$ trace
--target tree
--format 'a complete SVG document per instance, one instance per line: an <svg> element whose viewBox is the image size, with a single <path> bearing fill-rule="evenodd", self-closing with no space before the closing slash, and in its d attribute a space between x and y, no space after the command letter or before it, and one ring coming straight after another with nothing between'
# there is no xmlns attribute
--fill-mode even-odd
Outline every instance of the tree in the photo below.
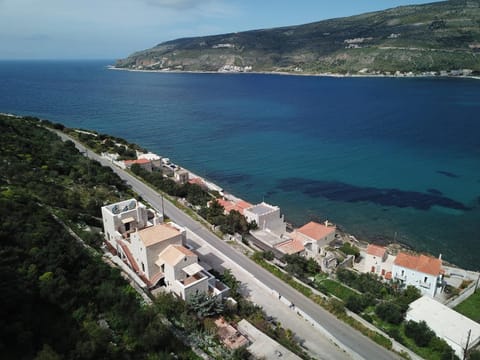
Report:
<svg viewBox="0 0 480 360"><path fill-rule="evenodd" d="M375 313L383 320L388 322L392 324L400 324L403 320L403 314L399 306L392 302L383 302L378 304L375 309Z"/></svg>
<svg viewBox="0 0 480 360"><path fill-rule="evenodd" d="M241 283L237 280L230 269L226 269L222 275L221 274L221 279L230 289L231 294L234 298L238 293L238 291Z"/></svg>
<svg viewBox="0 0 480 360"><path fill-rule="evenodd" d="M345 305L348 309L356 313L361 313L364 309L373 304L375 300L373 295L369 293L365 294L359 295L352 295L347 298Z"/></svg>
<svg viewBox="0 0 480 360"><path fill-rule="evenodd" d="M435 333L428 326L425 321L421 321L417 323L417 322L410 320L405 325L405 335L413 339L416 344L421 347L426 347L435 336Z"/></svg>
<svg viewBox="0 0 480 360"><path fill-rule="evenodd" d="M282 259L283 262L287 263L285 270L294 276L298 277L302 279L306 279L311 276L313 276L320 272L320 268L317 262L312 258L308 258L301 256L297 254L291 255L285 255Z"/></svg>
<svg viewBox="0 0 480 360"><path fill-rule="evenodd" d="M273 252L271 251L267 251L263 253L263 257L267 260L272 261L274 258L275 257Z"/></svg>
<svg viewBox="0 0 480 360"><path fill-rule="evenodd" d="M214 296L210 296L202 292L200 292L189 297L187 301L187 307L189 311L195 314L197 318L202 319L222 314L224 310L224 306L221 300Z"/></svg>
<svg viewBox="0 0 480 360"><path fill-rule="evenodd" d="M42 349L38 352L36 358L35 356L35 360L60 360L61 358L48 344L44 344Z"/></svg>
<svg viewBox="0 0 480 360"><path fill-rule="evenodd" d="M243 347L238 348L233 351L231 359L234 360L240 360L249 359L251 356L250 352L247 350L246 346L241 346Z"/></svg>

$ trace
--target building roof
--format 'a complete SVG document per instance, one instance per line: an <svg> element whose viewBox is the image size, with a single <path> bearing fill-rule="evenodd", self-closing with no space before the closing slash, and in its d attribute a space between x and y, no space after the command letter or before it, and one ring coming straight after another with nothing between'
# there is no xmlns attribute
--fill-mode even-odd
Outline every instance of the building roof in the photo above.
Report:
<svg viewBox="0 0 480 360"><path fill-rule="evenodd" d="M144 158L140 158L142 159L130 160L126 160L124 161L125 165L140 164L138 165L149 163L152 161Z"/></svg>
<svg viewBox="0 0 480 360"><path fill-rule="evenodd" d="M440 337L448 342L450 341L460 347L465 347L469 330L471 330L470 345L474 345L480 341L480 324L470 319L442 304L428 296L423 296L410 304L409 309L406 315L407 320L412 320L418 322L425 321L430 328ZM464 355L457 352L458 356L462 357Z"/></svg>
<svg viewBox="0 0 480 360"><path fill-rule="evenodd" d="M335 232L336 229L333 225L332 227L312 221L299 228L297 231L298 232L315 240L320 240L324 238L334 232Z"/></svg>
<svg viewBox="0 0 480 360"><path fill-rule="evenodd" d="M383 258L386 252L386 247L384 247L372 244L369 244L367 247L366 253L370 255L378 257Z"/></svg>
<svg viewBox="0 0 480 360"><path fill-rule="evenodd" d="M286 240L290 240L292 238L288 237L288 234L285 234L285 236L280 236L273 232L268 229L262 230L264 229L261 229L257 230L253 230L250 232L252 236L259 240L261 242L271 247L275 247L275 246L285 242Z"/></svg>
<svg viewBox="0 0 480 360"><path fill-rule="evenodd" d="M261 215L267 214L271 212L276 211L279 209L277 206L273 206L268 204L264 202L261 203L250 207L249 207L245 210L248 210L250 212L260 216Z"/></svg>
<svg viewBox="0 0 480 360"><path fill-rule="evenodd" d="M169 239L180 234L179 230L172 226L167 224L157 224L159 225L152 226L138 231L139 237L143 243L145 247L148 247L159 243Z"/></svg>
<svg viewBox="0 0 480 360"><path fill-rule="evenodd" d="M243 214L244 209L251 207L252 207L252 204L242 200L237 201L237 202L220 198L216 200L218 201L218 203L223 206L226 212L228 213L233 210L237 211L241 214Z"/></svg>
<svg viewBox="0 0 480 360"><path fill-rule="evenodd" d="M442 262L440 259L428 256L422 255L418 256L400 252L396 257L394 263L395 265L414 270L427 274L438 276L442 271Z"/></svg>
<svg viewBox="0 0 480 360"><path fill-rule="evenodd" d="M298 253L304 251L305 249L302 241L295 238L290 240L289 240L279 244L274 247L278 249L278 250L285 254L289 255Z"/></svg>
<svg viewBox="0 0 480 360"><path fill-rule="evenodd" d="M199 177L195 178L189 179L188 183L193 184L194 184L198 185L202 187L206 187L206 184L202 178Z"/></svg>
<svg viewBox="0 0 480 360"><path fill-rule="evenodd" d="M161 158L161 157L154 153L142 153L144 154L140 154L136 157L139 159L146 159L152 161L156 160L160 160Z"/></svg>
<svg viewBox="0 0 480 360"><path fill-rule="evenodd" d="M160 266L165 263L171 266L175 266L186 257L197 256L193 252L186 248L180 245L170 245L160 253L156 262L157 265Z"/></svg>
<svg viewBox="0 0 480 360"><path fill-rule="evenodd" d="M145 205L144 205L133 198L130 199L111 204L101 207L106 209L114 215L118 215L126 211L129 211L138 208L145 208Z"/></svg>
<svg viewBox="0 0 480 360"><path fill-rule="evenodd" d="M193 263L189 265L182 269L184 272L190 276L192 276L204 270L202 266L197 263Z"/></svg>

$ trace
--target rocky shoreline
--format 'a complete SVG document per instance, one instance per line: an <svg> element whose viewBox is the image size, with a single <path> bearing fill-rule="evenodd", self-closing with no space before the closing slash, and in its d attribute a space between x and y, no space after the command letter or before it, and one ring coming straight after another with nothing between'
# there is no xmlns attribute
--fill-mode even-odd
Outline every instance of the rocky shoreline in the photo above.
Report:
<svg viewBox="0 0 480 360"><path fill-rule="evenodd" d="M122 68L110 65L106 68L113 70L134 72L155 73L191 74L246 74L269 75L297 76L316 77L350 78L440 78L471 79L480 80L480 76L450 73L446 72L441 74L417 74L411 73L389 74L364 73L352 74L330 73L316 73L296 72L274 71L199 71L171 69L155 70L157 69L142 69Z"/></svg>

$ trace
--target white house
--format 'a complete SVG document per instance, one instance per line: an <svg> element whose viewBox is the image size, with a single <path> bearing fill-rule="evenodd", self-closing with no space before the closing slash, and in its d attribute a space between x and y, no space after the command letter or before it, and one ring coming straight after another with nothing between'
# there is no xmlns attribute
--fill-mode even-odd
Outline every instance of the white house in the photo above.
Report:
<svg viewBox="0 0 480 360"><path fill-rule="evenodd" d="M331 243L335 239L336 227L334 226L329 226L328 222L322 224L315 222L311 221L300 228L294 230L294 237L302 241L304 246L305 250L307 256L314 257L318 255L324 255L325 251L325 247Z"/></svg>
<svg viewBox="0 0 480 360"><path fill-rule="evenodd" d="M387 260L389 257L386 247L384 247L372 244L369 244L364 254L364 272L367 272L376 274L387 279L392 279L392 262Z"/></svg>
<svg viewBox="0 0 480 360"><path fill-rule="evenodd" d="M162 164L161 160L163 159L158 155L154 153L141 153L137 152L137 159L145 159L151 162L152 167L155 168L161 168Z"/></svg>
<svg viewBox="0 0 480 360"><path fill-rule="evenodd" d="M186 240L186 232L184 228L172 223L162 223L162 218L152 210L148 209L141 203L133 199L131 199L102 207L102 213L105 237L105 242L112 253L119 256L143 281L150 289L162 284L162 278L167 288L185 300L192 294L198 291L207 292L214 296L226 296L230 289L198 264L198 257L190 250L184 247Z"/></svg>
<svg viewBox="0 0 480 360"><path fill-rule="evenodd" d="M189 173L187 170L180 168L176 168L174 171L174 178L177 183L184 184L188 182L189 180Z"/></svg>
<svg viewBox="0 0 480 360"><path fill-rule="evenodd" d="M145 170L149 172L152 172L153 170L152 162L150 160L142 158L143 159L128 160L124 160L125 167L129 169L133 165L135 164L138 165Z"/></svg>
<svg viewBox="0 0 480 360"><path fill-rule="evenodd" d="M160 268L155 263L160 253L170 245L181 245L185 243L186 233L184 229L175 226L171 224L159 224L131 233L129 241L129 248L140 270L145 274L148 279L152 278L160 272Z"/></svg>
<svg viewBox="0 0 480 360"><path fill-rule="evenodd" d="M406 316L406 320L412 320L416 322L425 321L430 328L434 331L436 335L446 341L452 348L460 359L464 359L464 350L468 342L468 349L475 348L480 342L480 324L468 318L431 298L427 296L423 296L410 304Z"/></svg>
<svg viewBox="0 0 480 360"><path fill-rule="evenodd" d="M132 233L138 229L142 229L163 222L163 217L147 207L140 202L134 199L127 200L105 206L101 208L105 239L107 245L113 253L117 253L120 248L117 240L128 239Z"/></svg>
<svg viewBox="0 0 480 360"><path fill-rule="evenodd" d="M282 215L278 206L273 206L263 202L262 203L252 206L248 208L244 209L243 214L249 223L255 221L259 229L264 230L268 229L271 232L280 236L286 232L286 224L284 220L284 216Z"/></svg>
<svg viewBox="0 0 480 360"><path fill-rule="evenodd" d="M182 246L176 245L169 246L159 254L156 264L164 274L164 279L167 289L183 299L186 300L191 296L201 292L208 293L208 276L205 272L202 266L198 265L198 257L190 250Z"/></svg>
<svg viewBox="0 0 480 360"><path fill-rule="evenodd" d="M442 263L441 259L423 255L412 255L400 252L395 259L392 270L393 278L398 280L404 284L405 286L412 285L418 288L424 294L434 297L438 287L442 284L443 276Z"/></svg>

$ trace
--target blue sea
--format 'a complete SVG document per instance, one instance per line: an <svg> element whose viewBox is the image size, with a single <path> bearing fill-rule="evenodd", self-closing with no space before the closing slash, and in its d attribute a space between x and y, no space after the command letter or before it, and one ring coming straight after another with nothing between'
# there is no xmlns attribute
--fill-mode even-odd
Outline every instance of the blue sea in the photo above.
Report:
<svg viewBox="0 0 480 360"><path fill-rule="evenodd" d="M264 200L281 207L287 219L298 226L312 219L333 221L358 238L373 241L397 240L421 251L426 251L467 268L479 269L480 240L480 80L436 78L341 78L244 74L197 74L125 72L106 69L112 61L5 61L0 63L0 111L35 116L63 123L68 126L95 130L128 139L214 181L228 191L253 203Z"/></svg>

